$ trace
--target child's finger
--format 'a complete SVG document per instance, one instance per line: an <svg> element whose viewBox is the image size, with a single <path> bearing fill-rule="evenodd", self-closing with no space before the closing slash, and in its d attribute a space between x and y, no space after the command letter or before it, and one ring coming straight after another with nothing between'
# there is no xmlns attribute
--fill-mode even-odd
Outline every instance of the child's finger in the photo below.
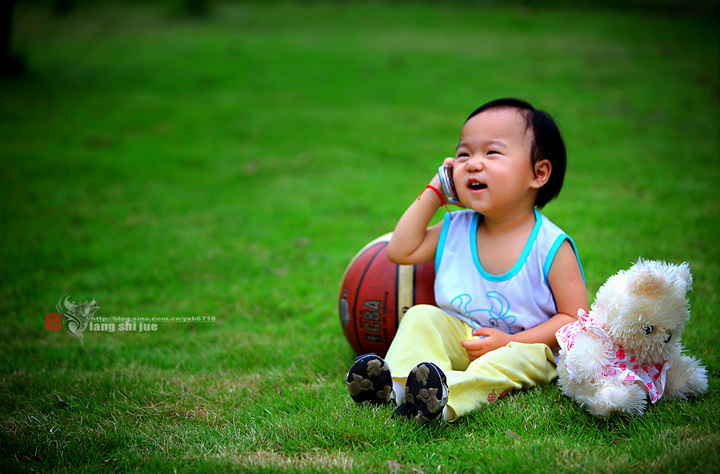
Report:
<svg viewBox="0 0 720 474"><path fill-rule="evenodd" d="M473 335L475 336L486 337L491 336L493 330L488 328L478 328L473 331Z"/></svg>

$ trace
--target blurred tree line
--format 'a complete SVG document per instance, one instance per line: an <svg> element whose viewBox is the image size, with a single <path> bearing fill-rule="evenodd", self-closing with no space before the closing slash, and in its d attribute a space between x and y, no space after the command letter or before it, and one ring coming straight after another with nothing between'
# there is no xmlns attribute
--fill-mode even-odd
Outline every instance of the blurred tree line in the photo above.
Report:
<svg viewBox="0 0 720 474"><path fill-rule="evenodd" d="M720 11L720 1L716 0L508 0L502 3L495 0L444 0L443 4L456 4L482 6L502 5L520 5L532 7L597 8L642 11L655 14L688 14L708 18L717 18ZM0 76L17 75L24 73L25 65L23 58L14 54L12 48L12 34L13 12L17 4L32 5L47 5L57 17L68 15L83 6L114 3L127 3L127 0L0 0ZM210 3L261 3L294 2L292 0L131 0L135 3L165 3L185 15L198 18L208 17L211 9ZM299 4L321 3L344 3L349 0L293 0ZM391 0L397 3L436 3L432 0ZM382 0L365 0L371 2L382 3Z"/></svg>
<svg viewBox="0 0 720 474"><path fill-rule="evenodd" d="M13 15L17 0L0 0L0 77L5 76L13 76L22 75L25 71L25 63L24 59L13 52L12 45L12 33ZM209 0L173 0L179 3L183 13L194 17L204 17L208 15L209 9ZM59 16L68 15L75 9L78 4L77 0L51 0L50 6L53 14ZM26 3L45 3L39 2L27 1Z"/></svg>
<svg viewBox="0 0 720 474"><path fill-rule="evenodd" d="M20 58L14 55L12 51L12 18L16 0L0 0L0 76L18 75L24 72L24 61Z"/></svg>
<svg viewBox="0 0 720 474"><path fill-rule="evenodd" d="M174 0L175 3L178 3L184 13L194 16L204 16L208 14L209 8L209 0ZM59 15L69 14L76 6L79 2L76 0L52 0L52 9L54 14Z"/></svg>

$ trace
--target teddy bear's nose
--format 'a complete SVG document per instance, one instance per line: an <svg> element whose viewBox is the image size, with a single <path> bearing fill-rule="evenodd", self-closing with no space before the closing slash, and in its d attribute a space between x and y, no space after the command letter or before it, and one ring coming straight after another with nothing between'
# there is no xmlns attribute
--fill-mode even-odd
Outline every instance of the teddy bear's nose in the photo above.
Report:
<svg viewBox="0 0 720 474"><path fill-rule="evenodd" d="M667 332L668 336L664 341L664 343L669 343L672 338L672 332L668 330Z"/></svg>

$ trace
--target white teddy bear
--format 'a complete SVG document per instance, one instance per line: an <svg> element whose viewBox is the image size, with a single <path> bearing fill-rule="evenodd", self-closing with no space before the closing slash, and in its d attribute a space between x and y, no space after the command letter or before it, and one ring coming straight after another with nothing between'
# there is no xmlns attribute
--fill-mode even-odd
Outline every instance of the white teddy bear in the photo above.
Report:
<svg viewBox="0 0 720 474"><path fill-rule="evenodd" d="M688 264L676 265L641 259L628 270L613 275L598 291L590 313L579 310L578 321L566 325L557 332L556 336L561 349L558 363L559 385L563 393L573 399L593 415L604 418L616 413L624 415L643 414L648 399L654 404L663 396L669 399L681 399L702 394L708 389L707 372L697 359L682 354L681 333L690 316L689 304L685 294L691 290L692 278Z"/></svg>

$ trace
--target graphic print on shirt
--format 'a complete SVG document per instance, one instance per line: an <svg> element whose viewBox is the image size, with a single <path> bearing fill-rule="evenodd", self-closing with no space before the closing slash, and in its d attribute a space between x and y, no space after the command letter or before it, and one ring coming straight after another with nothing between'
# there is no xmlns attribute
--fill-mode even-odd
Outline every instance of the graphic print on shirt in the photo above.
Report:
<svg viewBox="0 0 720 474"><path fill-rule="evenodd" d="M509 314L510 308L510 304L507 298L497 291L491 291L486 294L490 308L486 309L474 309L470 306L473 301L472 296L466 293L459 295L452 299L451 303L458 311L462 315L472 320L472 324L475 328L486 327L497 329L507 333L512 334L512 326L516 321L516 316ZM477 302L473 307L477 308Z"/></svg>

